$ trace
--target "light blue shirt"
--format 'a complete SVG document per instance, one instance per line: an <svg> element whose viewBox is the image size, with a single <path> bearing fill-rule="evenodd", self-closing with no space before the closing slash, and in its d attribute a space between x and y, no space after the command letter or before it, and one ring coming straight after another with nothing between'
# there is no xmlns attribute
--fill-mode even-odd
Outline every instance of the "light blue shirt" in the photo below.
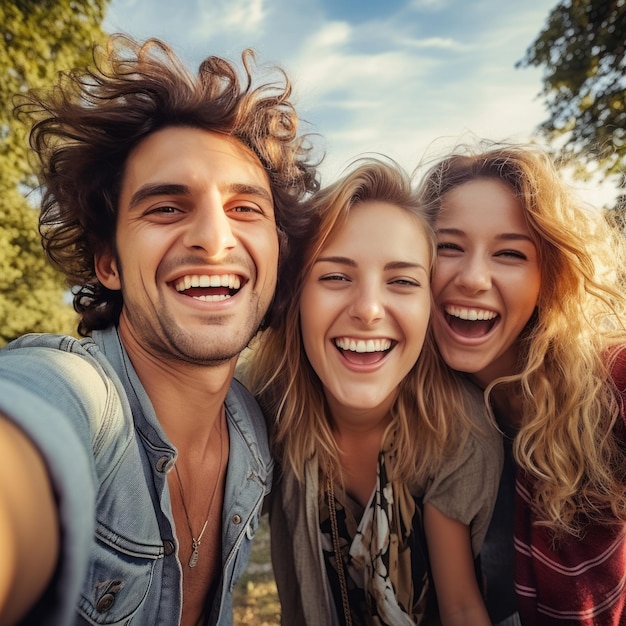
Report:
<svg viewBox="0 0 626 626"><path fill-rule="evenodd" d="M182 570L178 558L167 476L178 453L163 432L149 399L134 370L114 327L82 340L56 335L27 335L0 349L0 409L18 424L32 439L46 459L58 501L62 536L61 557L51 585L26 623L66 626L70 624L127 624L172 626L180 621L182 597ZM273 464L269 452L265 422L256 402L237 380L233 381L225 402L230 441L230 449L222 517L222 574L207 624L224 626L232 624L232 590L246 566L263 501L271 488Z"/></svg>

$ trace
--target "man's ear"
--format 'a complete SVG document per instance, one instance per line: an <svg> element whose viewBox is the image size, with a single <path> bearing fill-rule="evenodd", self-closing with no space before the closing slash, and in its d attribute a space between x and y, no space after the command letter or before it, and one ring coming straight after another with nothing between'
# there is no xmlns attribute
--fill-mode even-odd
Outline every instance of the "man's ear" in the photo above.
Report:
<svg viewBox="0 0 626 626"><path fill-rule="evenodd" d="M111 290L121 290L121 283L118 262L116 258L116 255L109 251L94 254L94 262L96 275L100 282L106 287Z"/></svg>

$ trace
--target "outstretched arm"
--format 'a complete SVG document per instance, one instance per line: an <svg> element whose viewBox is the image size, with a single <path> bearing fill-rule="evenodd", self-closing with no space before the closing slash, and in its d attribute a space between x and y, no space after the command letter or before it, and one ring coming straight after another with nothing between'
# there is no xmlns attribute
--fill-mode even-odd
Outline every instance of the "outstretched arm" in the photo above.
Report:
<svg viewBox="0 0 626 626"><path fill-rule="evenodd" d="M0 543L3 547L3 554L0 560L0 623L6 625L15 624L23 617L45 589L51 579L59 553L59 537L58 516L51 485L43 459L31 441L17 426L0 413L0 455L4 468L0 473Z"/></svg>
<svg viewBox="0 0 626 626"><path fill-rule="evenodd" d="M469 529L466 525L443 514L432 504L426 503L424 510L424 523L434 583L437 595L441 621L444 626L490 626L491 622L483 601L476 578Z"/></svg>

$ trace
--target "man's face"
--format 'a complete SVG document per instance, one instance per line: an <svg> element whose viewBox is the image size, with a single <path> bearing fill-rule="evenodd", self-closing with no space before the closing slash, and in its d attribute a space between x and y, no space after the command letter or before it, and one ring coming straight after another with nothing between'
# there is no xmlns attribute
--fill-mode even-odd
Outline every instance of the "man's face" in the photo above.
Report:
<svg viewBox="0 0 626 626"><path fill-rule="evenodd" d="M258 158L237 140L192 127L167 127L148 136L130 154L127 160L120 194L116 235L116 254L104 254L95 258L98 277L109 289L121 289L124 303L120 321L121 337L138 343L146 351L158 357L202 364L216 364L235 358L255 334L271 302L275 290L279 247L271 190L268 178Z"/></svg>

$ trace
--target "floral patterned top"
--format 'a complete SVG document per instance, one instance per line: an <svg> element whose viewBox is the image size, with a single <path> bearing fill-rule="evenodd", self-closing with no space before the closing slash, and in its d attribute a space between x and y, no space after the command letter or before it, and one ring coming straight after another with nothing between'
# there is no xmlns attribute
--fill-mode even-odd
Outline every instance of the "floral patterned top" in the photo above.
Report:
<svg viewBox="0 0 626 626"><path fill-rule="evenodd" d="M410 626L429 623L439 623L436 598L432 581L423 521L423 498L414 496L406 484L389 481L387 468L393 466L394 458L393 436L379 453L376 486L365 509L337 485L323 491L319 505L321 540L325 566L340 623L345 626L348 622L344 611L350 610L350 620L353 626ZM333 535L333 511L336 517L336 529L342 564L338 567ZM342 587L345 583L347 600L345 609ZM480 570L477 556L476 571Z"/></svg>
<svg viewBox="0 0 626 626"><path fill-rule="evenodd" d="M328 498L334 497L340 546L346 580L352 622L354 626L395 626L421 624L428 606L432 611L436 605L431 582L427 548L423 525L422 503L420 498L414 498L405 486L389 484L385 464L385 452L380 452L377 485L365 510L339 488L334 496L325 491L320 506L320 525L322 536L322 548L327 572L341 625L346 625L338 569L334 551Z"/></svg>
<svg viewBox="0 0 626 626"><path fill-rule="evenodd" d="M285 466L275 471L275 484L269 502L272 560L281 606L281 623L285 626L340 626L346 623L339 571L344 572L351 624L373 626L415 624L426 626L439 623L426 546L422 512L425 504L430 503L445 515L469 526L473 555L477 557L482 546L495 501L502 467L502 437L488 422L481 393L471 394L475 405L475 419L480 431L471 433L465 443L443 459L440 468L423 484L415 482L391 484L387 478L393 465L393 446L384 441L378 461L378 480L368 505L364 508L347 496L340 487L330 489L335 495L329 500L327 485L316 458L312 457L306 464L304 480L300 480ZM333 507L336 513L338 543L343 565L340 571L336 566L330 511ZM419 455L419 442L414 451Z"/></svg>

